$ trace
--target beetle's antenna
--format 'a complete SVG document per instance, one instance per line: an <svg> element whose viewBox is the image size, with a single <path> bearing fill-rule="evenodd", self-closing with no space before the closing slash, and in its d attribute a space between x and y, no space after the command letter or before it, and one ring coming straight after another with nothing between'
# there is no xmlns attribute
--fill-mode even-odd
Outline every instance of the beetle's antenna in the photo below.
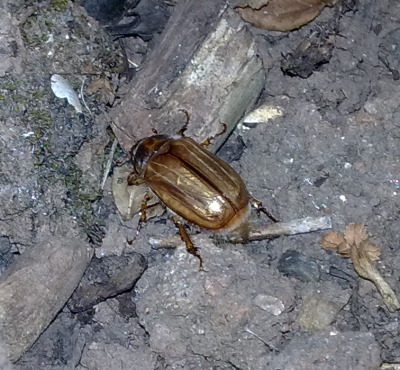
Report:
<svg viewBox="0 0 400 370"><path fill-rule="evenodd" d="M271 219L274 222L278 222L278 220L265 208L261 202L254 198L251 198L250 200L253 206L256 210L258 214L261 212L262 212L267 215L267 217Z"/></svg>
<svg viewBox="0 0 400 370"><path fill-rule="evenodd" d="M207 139L200 143L201 146L205 146L205 147L210 145L214 139L224 134L227 130L227 125L225 123L221 123L222 127L222 130L216 134L207 138Z"/></svg>

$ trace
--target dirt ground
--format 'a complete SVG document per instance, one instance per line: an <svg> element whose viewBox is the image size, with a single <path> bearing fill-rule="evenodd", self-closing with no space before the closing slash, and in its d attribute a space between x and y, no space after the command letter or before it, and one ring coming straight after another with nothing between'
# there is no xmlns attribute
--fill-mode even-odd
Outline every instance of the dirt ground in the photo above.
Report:
<svg viewBox="0 0 400 370"><path fill-rule="evenodd" d="M192 238L201 249L206 271L198 271L198 261L181 246L175 250L151 248L149 238L176 234L173 223L164 216L150 220L132 244L127 243L136 230L137 218L122 222L111 195L111 176L102 191L102 178L114 137L103 111L112 119L112 106L122 99L118 90L134 79L133 67L127 68L126 55L140 65L162 30L152 25L135 35L121 39L111 35L75 2L48 0L37 2L19 0L2 5L0 70L0 273L4 275L17 259L52 234L62 244L66 237L73 237L94 250L94 257L78 289L35 343L11 368L18 369L319 369L379 369L383 363L400 364L399 312L389 312L373 284L358 277L350 261L321 248L322 231L241 245L215 244L202 232ZM395 0L372 0L368 2L344 1L324 10L315 21L293 32L264 31L251 27L267 72L266 84L258 103L278 110L282 113L264 123L239 125L218 153L240 173L253 196L261 200L279 220L286 221L309 216L331 216L334 230L341 231L350 223L365 224L373 242L383 247L381 258L375 266L396 293L400 293L400 209L400 3ZM91 112L78 113L63 99L56 98L50 88L50 75L62 74L78 92L84 79L84 88L100 76L113 86L113 93L106 89L84 96ZM175 7L166 1L158 18L161 25ZM296 48L306 40L310 46L304 54ZM114 161L123 160L125 153L117 148ZM269 222L255 216L255 222Z"/></svg>

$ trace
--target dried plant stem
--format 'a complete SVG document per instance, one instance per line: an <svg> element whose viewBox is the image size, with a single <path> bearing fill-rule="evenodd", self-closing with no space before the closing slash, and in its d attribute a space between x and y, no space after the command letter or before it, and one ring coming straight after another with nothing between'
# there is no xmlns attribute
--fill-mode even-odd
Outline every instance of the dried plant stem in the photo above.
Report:
<svg viewBox="0 0 400 370"><path fill-rule="evenodd" d="M93 115L89 107L86 102L84 92L84 85L86 80L86 76L82 81L80 91L81 99L85 107L88 111L91 117L92 116L93 118Z"/></svg>
<svg viewBox="0 0 400 370"><path fill-rule="evenodd" d="M118 143L117 139L114 139L109 155L104 171L103 177L101 185L101 189L104 190L105 184L111 169L113 162L113 157L118 144Z"/></svg>
<svg viewBox="0 0 400 370"><path fill-rule="evenodd" d="M279 222L272 224L254 227L251 228L249 236L249 241L263 240L269 238L271 238L283 235L293 235L311 232L333 228L332 227L331 217L319 217L315 218L311 217L305 217L307 218L297 219L292 221L286 222ZM235 242L241 242L233 237L230 241Z"/></svg>
<svg viewBox="0 0 400 370"><path fill-rule="evenodd" d="M354 267L357 273L363 278L369 280L374 284L381 295L385 304L390 312L394 312L400 308L400 304L394 292L387 282L383 278L375 267L365 255L360 254L355 261L352 257Z"/></svg>
<svg viewBox="0 0 400 370"><path fill-rule="evenodd" d="M280 222L263 226L252 227L249 236L249 241L262 240L283 235L293 235L328 229L332 228L331 217L307 217L305 218L299 219L288 222ZM175 248L180 245L182 242L179 236L174 236L160 239L152 236L149 240L151 245L156 248ZM234 237L230 237L228 235L223 237L234 243L241 242L241 240Z"/></svg>

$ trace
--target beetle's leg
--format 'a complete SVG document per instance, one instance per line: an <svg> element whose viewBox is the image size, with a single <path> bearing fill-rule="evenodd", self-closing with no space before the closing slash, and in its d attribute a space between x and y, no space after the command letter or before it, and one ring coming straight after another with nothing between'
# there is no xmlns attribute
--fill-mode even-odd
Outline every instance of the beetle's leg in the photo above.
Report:
<svg viewBox="0 0 400 370"><path fill-rule="evenodd" d="M132 172L132 173L128 175L127 180L128 185L139 185L144 183L145 182L143 178L138 176L136 173Z"/></svg>
<svg viewBox="0 0 400 370"><path fill-rule="evenodd" d="M215 138L216 138L220 136L225 133L227 129L227 125L224 123L222 123L222 130L218 133L214 135L209 137L201 143L199 144L202 146L209 146Z"/></svg>
<svg viewBox="0 0 400 370"><path fill-rule="evenodd" d="M146 210L148 206L148 201L152 199L152 195L148 192L146 192L143 199L141 203L141 214L139 219L137 228L136 233L138 236L142 227L143 223L147 221L147 214Z"/></svg>
<svg viewBox="0 0 400 370"><path fill-rule="evenodd" d="M176 226L177 227L178 227L181 238L185 243L187 251L199 259L199 268L203 270L203 262L202 258L198 252L198 248L194 245L190 238L190 237L187 232L184 224L180 221L179 217L175 216L173 216L173 220Z"/></svg>
<svg viewBox="0 0 400 370"><path fill-rule="evenodd" d="M177 133L177 135L179 135L183 137L185 136L184 133L187 129L190 120L190 116L187 110L185 109L179 109L179 111L184 113L186 117L186 121L184 125L182 127Z"/></svg>
<svg viewBox="0 0 400 370"><path fill-rule="evenodd" d="M250 201L253 206L256 210L258 214L261 212L262 212L267 215L267 217L271 219L274 222L278 222L278 220L263 206L262 202L259 201L254 198L251 198Z"/></svg>

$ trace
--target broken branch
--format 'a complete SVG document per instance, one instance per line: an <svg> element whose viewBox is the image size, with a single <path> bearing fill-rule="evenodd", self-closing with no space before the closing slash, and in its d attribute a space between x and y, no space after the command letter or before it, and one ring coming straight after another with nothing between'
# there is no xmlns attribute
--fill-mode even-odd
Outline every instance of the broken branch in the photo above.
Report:
<svg viewBox="0 0 400 370"><path fill-rule="evenodd" d="M279 222L262 226L251 227L248 240L251 241L262 240L277 237L283 235L293 235L311 232L328 229L332 228L331 217L307 217L305 218L299 219L288 222ZM161 238L153 237L149 238L149 243L156 248L175 248L182 244L182 242L179 236L171 236L173 237ZM235 237L230 238L228 234L225 239L234 243L242 242ZM212 233L211 237L214 237Z"/></svg>

